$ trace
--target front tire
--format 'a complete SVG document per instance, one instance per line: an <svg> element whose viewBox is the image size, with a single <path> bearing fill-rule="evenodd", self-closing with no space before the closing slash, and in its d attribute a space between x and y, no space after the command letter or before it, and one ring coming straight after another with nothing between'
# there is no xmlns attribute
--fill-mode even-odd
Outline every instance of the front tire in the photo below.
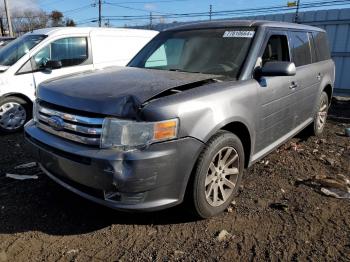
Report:
<svg viewBox="0 0 350 262"><path fill-rule="evenodd" d="M25 123L30 119L31 115L31 111L30 107L26 101L18 97L13 97L11 96L0 99L0 133L13 133L18 131L22 129Z"/></svg>
<svg viewBox="0 0 350 262"><path fill-rule="evenodd" d="M196 215L202 218L207 218L212 217L221 213L229 206L238 190L242 177L244 166L244 153L243 146L239 138L235 135L226 131L220 131L209 140L208 145L199 156L194 172L194 176L192 188L192 199L191 199Z"/></svg>

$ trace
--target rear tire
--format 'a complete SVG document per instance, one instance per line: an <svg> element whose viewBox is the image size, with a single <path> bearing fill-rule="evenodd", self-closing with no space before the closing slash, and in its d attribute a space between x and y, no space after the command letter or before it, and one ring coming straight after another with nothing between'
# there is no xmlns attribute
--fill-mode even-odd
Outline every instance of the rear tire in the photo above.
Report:
<svg viewBox="0 0 350 262"><path fill-rule="evenodd" d="M329 101L328 96L326 92L322 92L320 97L319 102L316 113L315 113L313 122L311 126L310 127L311 134L315 136L320 136L323 132L326 122L329 106Z"/></svg>
<svg viewBox="0 0 350 262"><path fill-rule="evenodd" d="M226 131L220 131L209 140L206 148L203 150L198 159L194 171L194 178L190 190L191 200L195 214L201 218L207 218L212 217L221 213L229 206L238 190L241 182L244 165L244 153L243 146L239 138L235 135Z"/></svg>
<svg viewBox="0 0 350 262"><path fill-rule="evenodd" d="M31 117L31 108L29 104L23 99L18 97L11 96L0 99L0 133L14 133L22 129L24 125Z"/></svg>

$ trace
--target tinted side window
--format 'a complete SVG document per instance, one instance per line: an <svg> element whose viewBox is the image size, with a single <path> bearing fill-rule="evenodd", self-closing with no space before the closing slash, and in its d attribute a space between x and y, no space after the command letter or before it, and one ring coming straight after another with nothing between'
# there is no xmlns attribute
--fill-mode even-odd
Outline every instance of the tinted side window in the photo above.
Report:
<svg viewBox="0 0 350 262"><path fill-rule="evenodd" d="M319 61L327 60L331 58L329 46L327 37L326 33L322 32L313 32L314 41L316 49L317 59Z"/></svg>
<svg viewBox="0 0 350 262"><path fill-rule="evenodd" d="M42 49L34 56L32 60L33 70L36 70L44 66L46 62L50 60L54 60L61 61L63 67L78 65L82 63L88 59L88 54L87 39L84 37L72 37L70 38L66 38L57 40L48 45Z"/></svg>
<svg viewBox="0 0 350 262"><path fill-rule="evenodd" d="M272 35L269 39L265 48L262 58L262 63L265 64L266 62L273 61L290 61L289 53L288 42L287 36L283 35Z"/></svg>
<svg viewBox="0 0 350 262"><path fill-rule="evenodd" d="M293 60L296 66L301 66L305 65L310 64L312 63L311 52L309 37L307 32L291 32Z"/></svg>
<svg viewBox="0 0 350 262"><path fill-rule="evenodd" d="M309 32L308 35L310 42L311 53L311 57L312 63L318 62L316 51L315 44L314 42L312 33Z"/></svg>

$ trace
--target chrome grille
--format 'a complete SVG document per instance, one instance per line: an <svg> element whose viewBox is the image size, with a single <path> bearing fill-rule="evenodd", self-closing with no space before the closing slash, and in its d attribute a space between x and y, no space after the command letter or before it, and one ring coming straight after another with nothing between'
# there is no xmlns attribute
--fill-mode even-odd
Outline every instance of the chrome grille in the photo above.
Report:
<svg viewBox="0 0 350 262"><path fill-rule="evenodd" d="M47 132L63 138L84 144L96 146L100 145L100 139L102 132L102 126L104 118L100 118L90 117L64 112L60 108L59 110L50 108L37 102L35 108L36 123L38 127ZM55 117L59 117L61 125L59 129L51 124L50 120L51 120Z"/></svg>

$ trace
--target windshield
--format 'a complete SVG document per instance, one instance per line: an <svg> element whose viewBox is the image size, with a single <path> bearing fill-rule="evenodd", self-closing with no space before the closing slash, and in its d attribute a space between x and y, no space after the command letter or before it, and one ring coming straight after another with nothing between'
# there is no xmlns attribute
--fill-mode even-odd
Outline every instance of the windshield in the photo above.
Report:
<svg viewBox="0 0 350 262"><path fill-rule="evenodd" d="M237 79L250 47L254 34L254 29L250 28L234 27L236 28L195 30L187 31L170 31L161 33L155 38L130 62L128 66L134 67L164 70L169 70L209 74L214 74Z"/></svg>
<svg viewBox="0 0 350 262"><path fill-rule="evenodd" d="M43 40L46 36L44 35L25 35L21 37L20 37L15 40L14 40L4 47L0 49L0 65L3 66L11 66L27 53L35 46Z"/></svg>

